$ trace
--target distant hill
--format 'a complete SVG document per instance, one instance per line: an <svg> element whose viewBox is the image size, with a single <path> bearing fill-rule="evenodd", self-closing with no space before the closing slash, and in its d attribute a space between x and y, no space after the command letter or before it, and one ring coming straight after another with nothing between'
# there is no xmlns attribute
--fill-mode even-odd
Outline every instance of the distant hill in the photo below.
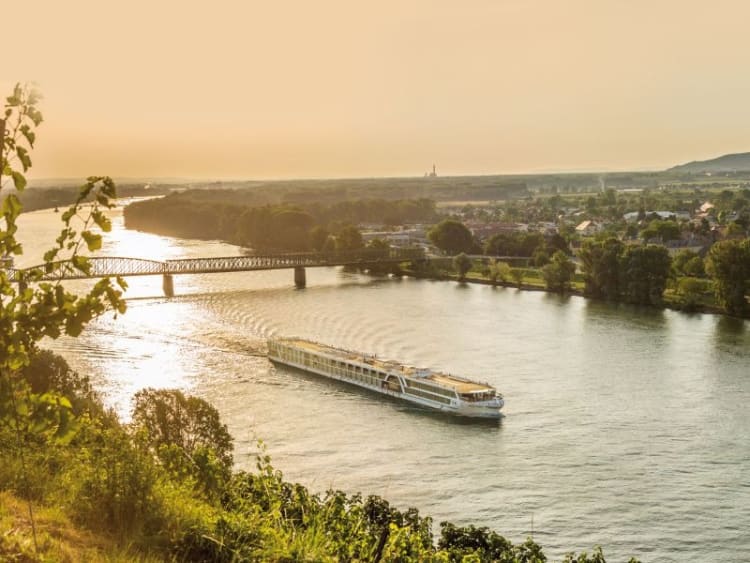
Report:
<svg viewBox="0 0 750 563"><path fill-rule="evenodd" d="M729 154L714 159L702 161L695 161L673 167L668 170L668 172L688 173L715 173L738 172L746 172L750 171L750 152L746 153Z"/></svg>

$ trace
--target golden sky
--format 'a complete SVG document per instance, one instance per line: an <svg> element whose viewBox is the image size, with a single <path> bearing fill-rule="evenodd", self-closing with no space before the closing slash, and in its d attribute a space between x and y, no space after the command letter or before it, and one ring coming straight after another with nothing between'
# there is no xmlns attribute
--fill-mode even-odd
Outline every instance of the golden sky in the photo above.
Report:
<svg viewBox="0 0 750 563"><path fill-rule="evenodd" d="M750 150L750 3L746 0L344 0L126 0L39 0L0 3L0 86L4 95L16 81L36 80L45 97L32 177L80 177L97 173L121 177L282 178L422 175L435 163L441 175L660 168L686 161Z"/></svg>

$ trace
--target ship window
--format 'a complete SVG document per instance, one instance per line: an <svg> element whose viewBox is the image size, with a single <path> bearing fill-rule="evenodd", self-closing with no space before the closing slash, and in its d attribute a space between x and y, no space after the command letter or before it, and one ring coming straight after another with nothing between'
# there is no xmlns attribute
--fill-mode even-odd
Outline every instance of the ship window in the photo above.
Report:
<svg viewBox="0 0 750 563"><path fill-rule="evenodd" d="M418 390L418 389L409 388L407 391L410 394L419 396L432 401L438 402L444 404L449 404L452 402L449 398L441 396L437 396L427 392Z"/></svg>

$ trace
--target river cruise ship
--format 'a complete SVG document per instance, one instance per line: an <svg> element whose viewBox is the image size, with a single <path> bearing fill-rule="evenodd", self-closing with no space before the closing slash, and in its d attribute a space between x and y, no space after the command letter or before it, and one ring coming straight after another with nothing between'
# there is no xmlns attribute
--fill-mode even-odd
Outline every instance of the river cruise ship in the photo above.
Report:
<svg viewBox="0 0 750 563"><path fill-rule="evenodd" d="M272 361L352 384L396 398L403 399L421 406L467 417L500 418L504 400L494 387L452 375L404 365L372 356L336 348L304 339L288 338L277 338L268 341L268 356Z"/></svg>

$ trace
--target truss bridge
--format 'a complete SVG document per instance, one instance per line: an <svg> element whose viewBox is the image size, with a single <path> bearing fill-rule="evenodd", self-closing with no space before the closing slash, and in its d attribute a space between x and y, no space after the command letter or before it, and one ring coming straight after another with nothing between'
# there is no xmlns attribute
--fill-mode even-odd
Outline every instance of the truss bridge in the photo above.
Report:
<svg viewBox="0 0 750 563"><path fill-rule="evenodd" d="M118 257L88 257L88 269L84 270L69 260L40 265L23 269L8 268L11 279L23 284L29 281L52 281L122 276L162 275L164 291L167 296L174 295L173 276L179 274L201 274L280 269L294 269L295 286L301 288L306 286L305 267L351 266L370 267L374 265L397 264L401 262L424 260L426 256L421 248L392 248L388 249L363 249L355 251L300 253L254 254L241 256L194 258L160 261L136 258Z"/></svg>

